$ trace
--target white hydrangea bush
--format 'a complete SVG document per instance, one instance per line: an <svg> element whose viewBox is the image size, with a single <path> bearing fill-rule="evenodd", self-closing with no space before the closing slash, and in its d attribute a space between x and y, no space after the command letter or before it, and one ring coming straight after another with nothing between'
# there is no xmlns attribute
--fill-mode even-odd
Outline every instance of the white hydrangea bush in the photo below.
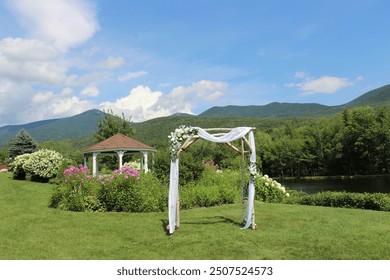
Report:
<svg viewBox="0 0 390 280"><path fill-rule="evenodd" d="M43 149L36 152L32 153L28 161L26 161L23 167L26 172L36 175L43 178L48 178L46 179L52 178L56 176L62 163L64 159L61 154L53 150Z"/></svg>
<svg viewBox="0 0 390 280"><path fill-rule="evenodd" d="M141 170L141 166L140 161L133 161L131 162L126 162L122 165L125 167L130 167L139 171Z"/></svg>
<svg viewBox="0 0 390 280"><path fill-rule="evenodd" d="M22 170L24 173L29 174L43 178L47 179L54 178L57 174L64 160L63 156L59 153L53 150L43 149L30 154L25 154L17 156L11 164L11 169L15 175L14 178L24 179L25 175L24 174L20 175Z"/></svg>
<svg viewBox="0 0 390 280"><path fill-rule="evenodd" d="M14 161L10 164L10 170L13 171L20 170L25 168L23 167L26 162L28 162L31 157L31 154L22 154L24 155L19 155L15 157Z"/></svg>
<svg viewBox="0 0 390 280"><path fill-rule="evenodd" d="M290 195L286 190L286 189L282 184L271 178L267 175L262 175L264 176L257 176L255 185L256 191L256 199L266 202L283 202L284 199L290 196Z"/></svg>

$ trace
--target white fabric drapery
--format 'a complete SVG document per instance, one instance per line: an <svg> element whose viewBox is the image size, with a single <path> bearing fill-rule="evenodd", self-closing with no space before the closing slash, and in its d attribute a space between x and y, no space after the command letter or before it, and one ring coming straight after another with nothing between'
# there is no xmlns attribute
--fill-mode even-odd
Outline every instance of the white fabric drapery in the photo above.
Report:
<svg viewBox="0 0 390 280"><path fill-rule="evenodd" d="M252 128L248 127L238 127L233 129L226 134L219 137L213 135L201 128L195 128L198 132L197 135L201 138L210 141L218 143L224 143L233 141L242 138L249 133L249 141L251 150L250 157L250 163L256 163L255 143ZM174 232L176 224L177 206L177 202L179 198L178 184L179 168L179 161L178 157L171 160L170 171L169 200L168 198L169 224L169 233L171 234ZM255 190L252 175L249 180L248 189L248 197L247 216L246 223L242 229L247 229L252 223L252 217L254 197Z"/></svg>

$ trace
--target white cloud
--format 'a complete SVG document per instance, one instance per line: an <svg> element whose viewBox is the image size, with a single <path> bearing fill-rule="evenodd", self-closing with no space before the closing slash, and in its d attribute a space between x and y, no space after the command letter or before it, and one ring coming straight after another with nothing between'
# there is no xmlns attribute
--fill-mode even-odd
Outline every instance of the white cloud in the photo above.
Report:
<svg viewBox="0 0 390 280"><path fill-rule="evenodd" d="M304 81L299 83L291 83L286 86L292 87L296 87L301 90L303 95L311 95L319 93L323 93L332 94L345 87L353 85L353 83L347 78L338 77L330 76L323 76L319 78L315 79L311 77L308 77L307 73L301 72L297 72L295 75L296 78L304 79Z"/></svg>
<svg viewBox="0 0 390 280"><path fill-rule="evenodd" d="M125 74L118 77L118 81L123 82L133 79L141 77L147 75L147 72L145 71L138 71L136 72L129 72Z"/></svg>
<svg viewBox="0 0 390 280"><path fill-rule="evenodd" d="M97 68L106 69L115 69L120 67L124 64L125 60L121 57L111 57L111 56L106 59L106 60L95 63Z"/></svg>
<svg viewBox="0 0 390 280"><path fill-rule="evenodd" d="M32 61L41 61L52 60L57 57L57 51L51 46L45 42L36 39L32 39L14 38L9 37L2 40L0 46L0 52L6 57L11 60L20 61L25 61L23 60Z"/></svg>
<svg viewBox="0 0 390 280"><path fill-rule="evenodd" d="M214 101L222 97L223 96L223 92L222 91L227 88L227 84L223 82L218 81L214 81L202 80L200 81L192 84L190 88L191 91L195 92L197 97L208 101Z"/></svg>
<svg viewBox="0 0 390 280"><path fill-rule="evenodd" d="M8 4L16 13L22 26L26 28L32 36L52 43L58 50L65 51L86 41L92 37L99 28L96 16L96 9L91 3L84 0L8 0Z"/></svg>
<svg viewBox="0 0 390 280"><path fill-rule="evenodd" d="M100 93L99 90L95 84L91 84L81 90L80 94L84 96L92 97L96 97L99 96Z"/></svg>
<svg viewBox="0 0 390 280"><path fill-rule="evenodd" d="M22 123L26 120L21 116L21 112L23 112L26 105L31 103L31 97L34 93L32 89L28 85L24 84L17 83L10 80L2 80L0 88L0 126L8 124Z"/></svg>
<svg viewBox="0 0 390 280"><path fill-rule="evenodd" d="M11 38L6 38L0 41L0 75L14 81L23 82L40 82L52 84L58 84L65 79L67 68L61 65L57 60L57 52L45 42L33 39Z"/></svg>
<svg viewBox="0 0 390 280"><path fill-rule="evenodd" d="M165 116L180 112L183 113L193 114L192 110L199 104L203 102L211 102L223 96L222 90L227 89L227 84L222 82L202 80L194 83L189 86L180 86L173 88L171 92L167 93L164 93L160 91L153 91L148 87L142 86L138 86L130 91L128 96L120 98L113 102L103 102L99 104L100 108L106 110L111 109L114 113L119 114L124 113L127 117L131 117L132 120L136 122L142 121L153 118Z"/></svg>
<svg viewBox="0 0 390 280"><path fill-rule="evenodd" d="M8 92L11 86L11 83L7 80L2 80L4 81L0 81L0 93L4 93Z"/></svg>
<svg viewBox="0 0 390 280"><path fill-rule="evenodd" d="M48 107L48 115L60 116L61 117L65 116L69 116L84 112L85 111L89 109L93 108L93 104L90 102L85 100L81 100L81 99L75 96L74 96L67 98L59 98L57 95L56 98L52 100Z"/></svg>
<svg viewBox="0 0 390 280"><path fill-rule="evenodd" d="M112 109L113 112L120 115L122 112L136 122L144 121L150 119L170 115L177 112L193 114L192 110L200 104L205 103L210 104L223 95L223 90L227 88L227 84L219 81L210 81L204 80L196 82L188 86L180 86L173 88L170 92L166 93L159 91L154 91L148 87L140 85L130 90L129 94L114 101L107 101L96 104L91 100L86 100L83 96L90 97L98 94L98 89L95 84L91 84L84 88L81 93L81 97L73 96L74 90L67 86L57 93L50 91L46 91L34 92L30 85L26 84L20 84L6 80L0 80L0 126L11 123L25 123L38 120L56 118L69 116L77 114L93 108L106 109Z"/></svg>
<svg viewBox="0 0 390 280"><path fill-rule="evenodd" d="M72 94L74 91L72 88L68 87L67 87L65 88L64 88L60 94L60 95L64 96Z"/></svg>
<svg viewBox="0 0 390 280"><path fill-rule="evenodd" d="M74 96L64 96L60 94L55 94L52 92L45 92L41 93L38 93L33 96L31 104L21 112L21 119L26 120L23 122L34 120L38 120L56 118L71 116L77 114L81 113L94 107L94 104L86 100L83 100L78 97Z"/></svg>
<svg viewBox="0 0 390 280"><path fill-rule="evenodd" d="M33 96L32 101L35 104L40 104L48 102L52 99L54 95L53 92L48 92L44 93L39 93Z"/></svg>
<svg viewBox="0 0 390 280"><path fill-rule="evenodd" d="M111 75L111 73L107 72L90 72L80 76L73 74L68 76L64 84L68 86L80 86L88 84L97 84L97 83L105 81L109 79Z"/></svg>
<svg viewBox="0 0 390 280"><path fill-rule="evenodd" d="M96 107L95 103L71 95L72 91L70 88L66 88L57 94L52 91L44 91L36 92L28 83L20 83L9 81L4 81L0 83L1 92L0 90L0 126L10 124L18 124L27 123L39 120L63 117L74 115Z"/></svg>
<svg viewBox="0 0 390 280"><path fill-rule="evenodd" d="M148 87L142 86L138 86L132 89L127 96L118 99L114 102L103 102L99 105L102 110L106 110L111 109L114 113L119 114L123 113L134 121L138 122L143 120L162 116L168 114L163 110L157 111L153 110L153 106L158 103L159 99L163 95L162 92L157 91L153 91Z"/></svg>

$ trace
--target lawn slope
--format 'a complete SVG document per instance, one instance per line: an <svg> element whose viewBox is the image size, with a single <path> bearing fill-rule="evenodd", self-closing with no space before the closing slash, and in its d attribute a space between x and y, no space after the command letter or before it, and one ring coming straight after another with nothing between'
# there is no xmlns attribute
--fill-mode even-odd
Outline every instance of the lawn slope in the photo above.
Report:
<svg viewBox="0 0 390 280"><path fill-rule="evenodd" d="M259 229L255 231L251 230L240 230L241 206L237 204L218 207L194 209L181 212L181 228L171 236L166 235L167 213L84 213L68 212L47 208L52 185L11 180L9 174L0 174L0 259L124 259L306 259L390 259L390 213L376 211L276 204L267 204L256 202L256 216Z"/></svg>

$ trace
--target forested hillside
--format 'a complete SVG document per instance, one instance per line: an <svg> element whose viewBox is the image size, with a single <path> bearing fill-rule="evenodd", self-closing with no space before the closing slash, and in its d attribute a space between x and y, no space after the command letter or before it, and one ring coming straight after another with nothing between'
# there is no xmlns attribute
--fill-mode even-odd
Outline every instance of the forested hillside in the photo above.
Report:
<svg viewBox="0 0 390 280"><path fill-rule="evenodd" d="M321 118L303 119L271 119L267 120L261 119L256 123L255 119L241 124L257 127L255 135L259 169L264 173L274 177L287 176L347 175L368 175L390 174L390 109L386 107L375 108L367 106L347 109L336 115ZM233 160L237 155L224 146L210 144L205 141L199 141L189 148L186 152L190 158L206 161L212 161L222 167L228 167L233 164L240 165ZM240 123L218 123L229 127L234 127Z"/></svg>
<svg viewBox="0 0 390 280"><path fill-rule="evenodd" d="M90 110L74 116L63 118L39 121L21 125L11 125L0 127L0 147L5 146L9 141L13 137L22 129L25 129L36 141L41 142L52 140L78 139L92 135L98 129L98 120L104 116L103 112L99 110Z"/></svg>
<svg viewBox="0 0 390 280"><path fill-rule="evenodd" d="M138 140L142 141L151 145L160 146L167 145L168 135L175 129L181 125L186 125L200 127L204 128L223 127L229 128L243 126L249 126L266 131L275 127L277 127L286 123L296 124L300 123L302 124L311 122L312 118L291 118L287 119L277 118L256 118L234 117L207 117L187 116L185 117L164 117L155 119L138 124L134 124L135 132L134 137Z"/></svg>
<svg viewBox="0 0 390 280"><path fill-rule="evenodd" d="M301 104L297 103L282 103L274 102L267 105L213 107L198 116L178 113L170 117L153 119L145 122L134 124L137 127L139 140L156 142L161 139L161 135L168 135L171 130L181 124L187 124L206 127L215 126L224 126L231 127L243 125L247 125L259 127L273 126L285 120L276 120L280 118L301 121L308 118L313 118L333 115L342 111L342 110L359 106L373 106L373 107L390 105L390 85L386 85L366 93L348 103L337 106L328 106L312 103ZM90 110L85 112L71 117L56 119L39 121L21 125L12 125L0 127L0 147L5 146L9 141L19 131L23 128L27 131L39 142L51 140L77 139L91 135L97 130L97 122L103 117L104 113L98 110ZM144 133L149 131L152 133Z"/></svg>
<svg viewBox="0 0 390 280"><path fill-rule="evenodd" d="M147 131L154 135L159 135L158 129L163 127L170 132L180 124L192 125L199 124L203 127L233 127L242 125L258 127L255 134L259 170L273 177L286 176L346 175L359 175L368 174L372 175L385 174L390 174L390 109L386 107L375 108L367 106L347 109L338 114L321 118L269 119L260 119L220 118L215 123L211 117L208 124L203 118L192 118L184 120L161 119L161 123L153 129L137 134L146 136ZM212 144L205 141L198 141L186 151L188 157L205 161L212 161L222 167L228 167L233 164L240 165L233 160L237 155L225 146ZM167 133L163 131L161 136L165 135L160 143L159 151L164 152L168 145L166 137ZM164 121L170 124L169 128L163 125ZM197 122L200 120L204 121L204 123Z"/></svg>
<svg viewBox="0 0 390 280"><path fill-rule="evenodd" d="M194 116L179 114L173 116L154 119L140 123L132 123L135 132L133 138L151 146L158 148L157 160L169 161L168 152L168 134L181 125L197 126L205 128L216 127L230 127L247 126L256 127L256 141L259 170L272 176L306 176L325 175L390 174L390 84L367 93L352 101L341 106L333 107L337 112L330 114L314 114L306 116L294 116L295 108L301 108L301 112L310 107L317 110L332 109L322 105L302 104L293 108L288 104L273 103L268 105L279 107L284 105L289 115L283 118L259 117L250 117L257 106L248 106L247 117L211 116ZM91 110L79 115L68 118L42 121L20 126L7 126L0 128L0 148L0 163L8 159L7 149L5 145L21 128L25 128L35 139L40 147L54 149L60 152L65 156L81 162L83 149L92 144L92 135L96 131L98 120L102 118L103 112L96 110ZM200 141L187 150L188 157L201 161L212 161L225 169L235 164L236 154L224 146L210 144ZM233 106L229 109L237 109Z"/></svg>
<svg viewBox="0 0 390 280"><path fill-rule="evenodd" d="M133 124L135 132L134 138L159 149L155 161L169 163L168 138L169 133L182 124L203 127L225 127L252 126L257 128L255 135L259 170L271 176L306 176L325 175L390 174L390 109L386 107L375 108L367 106L347 109L335 115L319 118L290 118L286 119L238 118L171 117L155 119L141 124ZM211 161L223 168L236 167L240 166L236 153L224 145L219 145L205 141L198 141L184 153L188 163L192 161L200 162ZM38 143L40 148L54 149L77 161L82 162L82 150L91 144L92 138L87 137L77 140L52 140ZM0 161L7 160L6 149L2 148L0 152Z"/></svg>
<svg viewBox="0 0 390 280"><path fill-rule="evenodd" d="M268 131L259 131L256 135L257 151L261 158L262 171L274 176L303 176L326 175L390 174L390 112L388 108L357 107L352 109L346 109L341 113L334 116L315 120L309 124L293 126L288 124L276 127Z"/></svg>

